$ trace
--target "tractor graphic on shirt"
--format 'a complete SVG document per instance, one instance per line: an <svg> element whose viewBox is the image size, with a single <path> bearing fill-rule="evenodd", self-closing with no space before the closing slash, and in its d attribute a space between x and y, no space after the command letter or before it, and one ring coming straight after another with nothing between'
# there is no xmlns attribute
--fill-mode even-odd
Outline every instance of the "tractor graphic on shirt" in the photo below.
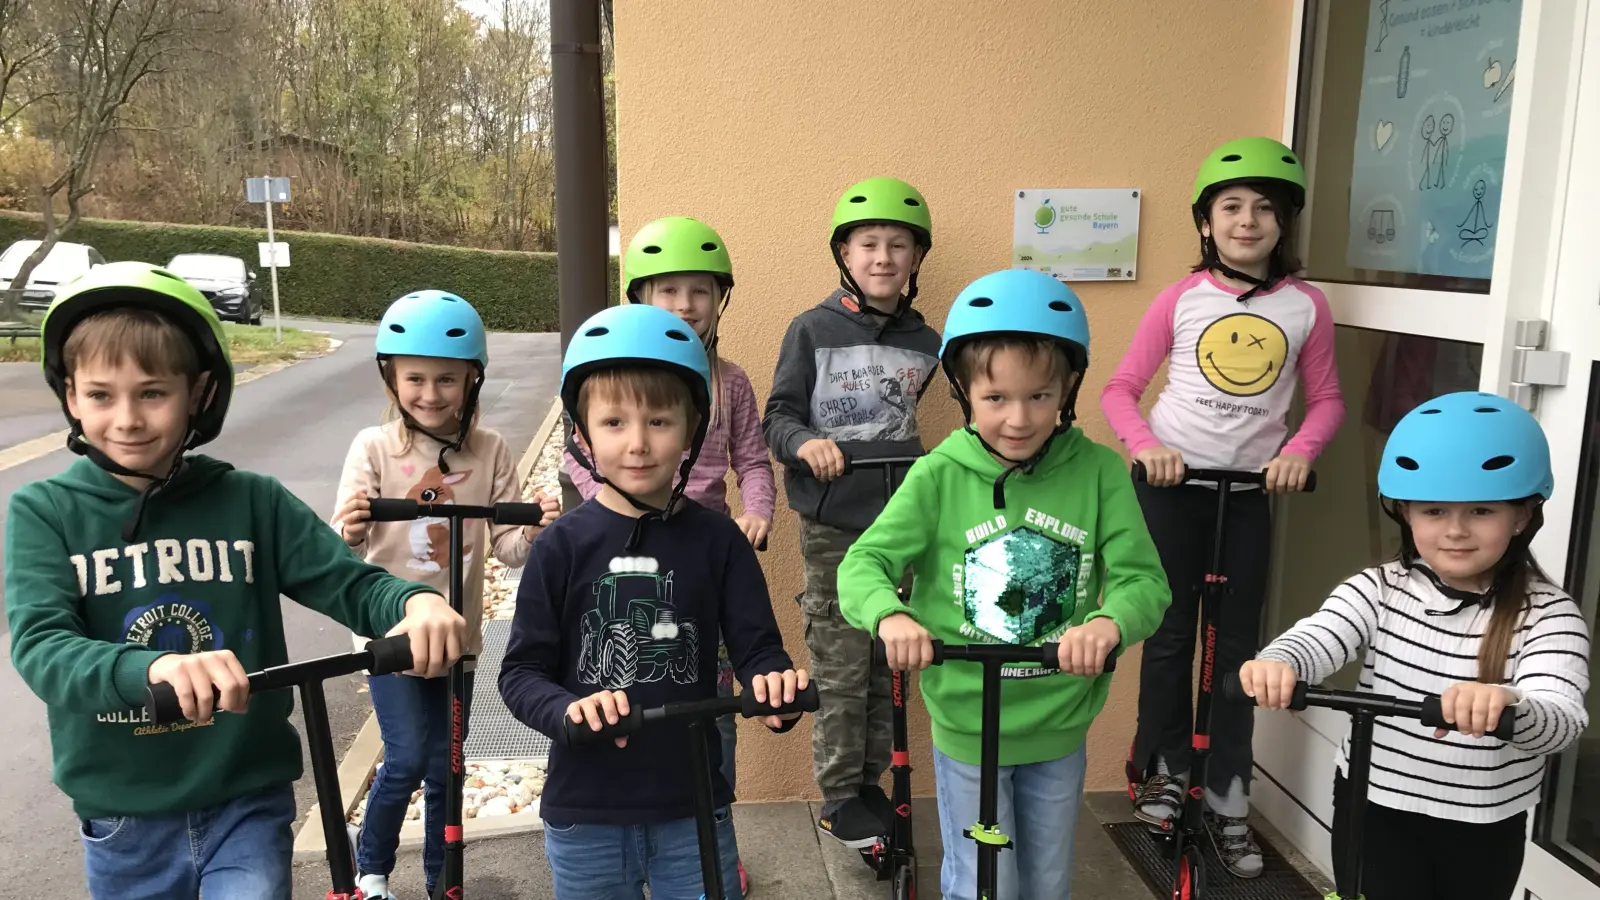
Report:
<svg viewBox="0 0 1600 900"><path fill-rule="evenodd" d="M626 689L634 684L656 682L668 677L677 684L694 684L699 678L699 633L695 621L680 617L673 603L672 574L660 575L657 559L646 557L620 557L610 560L608 571L591 586L596 602L581 618L578 676L582 682L610 690Z"/></svg>

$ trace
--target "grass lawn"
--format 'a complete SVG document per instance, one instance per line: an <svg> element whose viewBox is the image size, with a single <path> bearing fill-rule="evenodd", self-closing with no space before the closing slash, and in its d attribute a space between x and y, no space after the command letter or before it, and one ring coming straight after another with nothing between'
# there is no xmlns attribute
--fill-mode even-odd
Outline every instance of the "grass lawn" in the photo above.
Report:
<svg viewBox="0 0 1600 900"><path fill-rule="evenodd" d="M324 352L329 344L325 335L289 328L283 328L282 343L276 343L274 329L269 326L254 327L224 323L223 327L229 339L231 356L234 363L262 363L291 360L308 353L312 354ZM0 362L40 362L39 339L19 338L13 343L9 338L0 338Z"/></svg>

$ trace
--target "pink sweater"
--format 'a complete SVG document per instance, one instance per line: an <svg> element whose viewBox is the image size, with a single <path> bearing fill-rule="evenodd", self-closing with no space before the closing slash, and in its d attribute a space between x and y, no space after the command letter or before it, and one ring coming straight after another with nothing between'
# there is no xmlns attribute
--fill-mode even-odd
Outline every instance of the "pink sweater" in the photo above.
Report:
<svg viewBox="0 0 1600 900"><path fill-rule="evenodd" d="M708 509L728 513L726 478L730 465L736 474L745 512L771 521L774 515L775 489L773 471L764 440L760 414L752 384L743 369L726 359L721 359L722 407L715 427L709 431L689 478L684 494ZM584 500L592 499L600 490L601 484L567 452L564 465Z"/></svg>
<svg viewBox="0 0 1600 900"><path fill-rule="evenodd" d="M1159 444L1180 451L1189 467L1260 470L1281 451L1315 459L1337 431L1345 412L1335 364L1334 327L1328 303L1320 290L1292 276L1241 304L1238 291L1216 280L1209 272L1198 272L1166 288L1151 304L1118 368L1102 392L1101 405L1108 422L1132 454ZM1145 421L1137 408L1143 393L1163 361L1170 359L1168 382ZM1300 428L1285 445L1286 419L1297 382L1304 382L1307 412Z"/></svg>

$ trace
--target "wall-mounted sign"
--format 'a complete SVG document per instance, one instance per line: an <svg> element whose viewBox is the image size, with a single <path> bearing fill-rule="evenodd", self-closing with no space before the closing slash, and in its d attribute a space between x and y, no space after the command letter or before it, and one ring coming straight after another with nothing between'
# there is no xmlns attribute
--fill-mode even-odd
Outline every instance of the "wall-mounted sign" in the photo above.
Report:
<svg viewBox="0 0 1600 900"><path fill-rule="evenodd" d="M1014 216L1013 268L1026 268L1046 272L1063 281L1134 280L1137 265L1140 189L1096 189L1024 189L1014 192Z"/></svg>

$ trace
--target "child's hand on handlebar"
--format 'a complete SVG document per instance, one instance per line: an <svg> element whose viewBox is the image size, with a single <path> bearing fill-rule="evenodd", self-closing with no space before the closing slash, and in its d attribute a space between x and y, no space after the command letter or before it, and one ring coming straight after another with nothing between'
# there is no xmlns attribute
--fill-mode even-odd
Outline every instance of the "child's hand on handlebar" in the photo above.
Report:
<svg viewBox="0 0 1600 900"><path fill-rule="evenodd" d="M893 671L921 671L933 663L933 649L930 633L905 612L894 612L880 620L877 627L877 636L885 644L887 666Z"/></svg>
<svg viewBox="0 0 1600 900"><path fill-rule="evenodd" d="M1240 668L1239 681L1245 694L1255 699L1258 707L1270 709L1288 709L1299 679L1293 667L1280 660L1249 660Z"/></svg>
<svg viewBox="0 0 1600 900"><path fill-rule="evenodd" d="M1102 674L1106 658L1121 641L1120 629L1109 616L1102 616L1066 630L1058 641L1058 664L1063 673L1082 676L1097 676Z"/></svg>
<svg viewBox="0 0 1600 900"><path fill-rule="evenodd" d="M1504 710L1518 700L1517 696L1503 686L1472 682L1454 684L1442 694L1440 700L1441 712L1445 721L1455 726L1458 732L1480 738L1495 730ZM1434 738L1441 738L1450 732L1445 729L1435 729Z"/></svg>
<svg viewBox="0 0 1600 900"><path fill-rule="evenodd" d="M462 616L454 611L444 597L436 593L424 592L411 595L406 602L406 617L385 635L409 634L413 660L413 673L430 678L445 674L451 665L460 658L466 642L466 625Z"/></svg>
<svg viewBox="0 0 1600 900"><path fill-rule="evenodd" d="M806 463L817 480L826 483L839 477L844 473L845 459L843 452L833 440L825 438L816 438L804 442L797 450L798 457Z"/></svg>
<svg viewBox="0 0 1600 900"><path fill-rule="evenodd" d="M1162 446L1144 448L1135 455L1135 459L1144 464L1146 472L1146 482L1153 487L1165 487L1178 485L1183 482L1185 471L1185 462L1180 451Z"/></svg>
<svg viewBox="0 0 1600 900"><path fill-rule="evenodd" d="M523 531L524 537L531 543L545 527L554 522L561 514L561 504L559 496L552 496L540 491L533 497L533 502L539 504L543 512L540 523L536 525L524 526Z"/></svg>
<svg viewBox="0 0 1600 900"><path fill-rule="evenodd" d="M246 711L249 697L248 676L232 651L223 650L190 654L169 653L158 658L147 670L148 683L167 683L171 686L181 705L184 718L199 724L209 723L215 710L242 713Z"/></svg>
<svg viewBox="0 0 1600 900"><path fill-rule="evenodd" d="M370 523L370 503L366 490L358 490L348 498L338 511L336 518L340 527L340 533L350 547L359 547L366 539Z"/></svg>
<svg viewBox="0 0 1600 900"><path fill-rule="evenodd" d="M592 731L601 731L606 724L614 725L629 713L629 702L624 692L603 690L569 704L566 711L566 717L575 723L587 723ZM628 738L623 736L614 738L615 746L626 747Z"/></svg>
<svg viewBox="0 0 1600 900"><path fill-rule="evenodd" d="M759 547L769 536L771 524L769 520L756 515L747 513L735 519L736 524L753 547Z"/></svg>
<svg viewBox="0 0 1600 900"><path fill-rule="evenodd" d="M805 669L797 670L792 669L781 672L772 672L754 678L748 686L758 703L770 703L774 708L793 703L797 692L805 690L809 682L808 674ZM801 713L796 712L787 714L766 716L762 720L770 729L781 729L785 721L797 718Z"/></svg>
<svg viewBox="0 0 1600 900"><path fill-rule="evenodd" d="M1282 453L1268 463L1264 478L1264 488L1270 492L1296 492L1304 489L1311 471L1311 461L1304 456L1292 453Z"/></svg>

